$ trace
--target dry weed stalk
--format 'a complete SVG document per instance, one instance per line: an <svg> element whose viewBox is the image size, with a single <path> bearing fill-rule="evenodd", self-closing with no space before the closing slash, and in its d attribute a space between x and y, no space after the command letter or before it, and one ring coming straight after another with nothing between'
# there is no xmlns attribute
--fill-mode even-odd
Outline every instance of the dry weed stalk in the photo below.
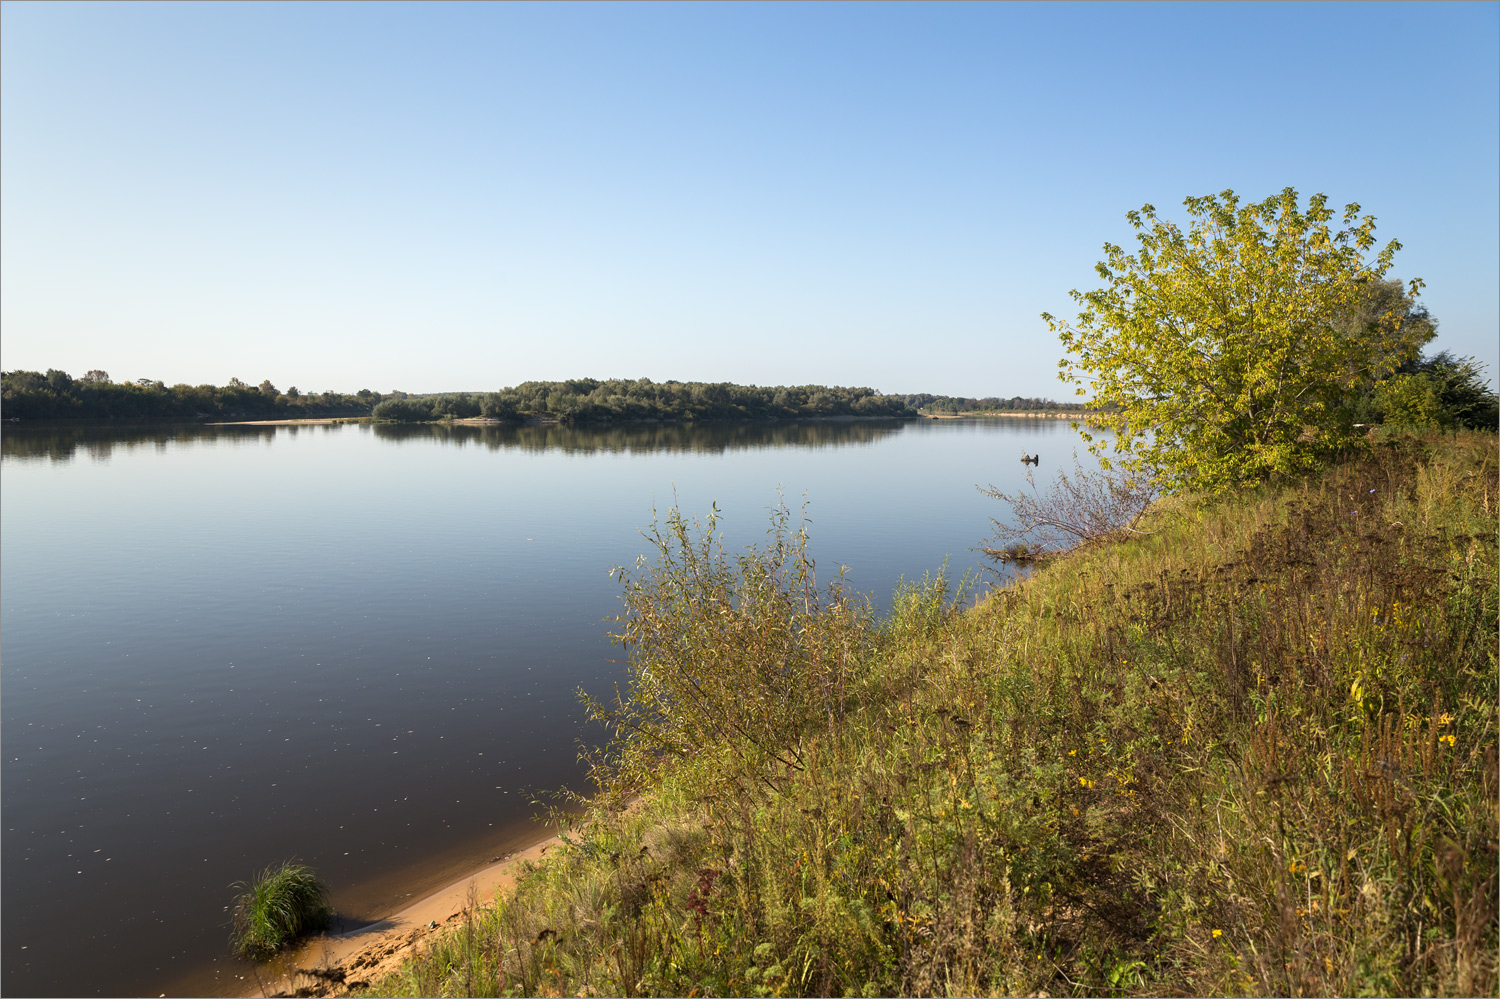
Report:
<svg viewBox="0 0 1500 999"><path fill-rule="evenodd" d="M1030 492L1004 493L993 485L978 487L985 495L1009 504L1013 516L1009 522L992 518L994 533L978 550L998 562L1031 561L1057 556L1075 548L1125 533L1144 534L1137 526L1160 492L1149 474L1120 469L1084 471L1075 452L1073 458L1074 474L1061 473L1046 496L1037 490L1034 470L1028 470L1026 479Z"/></svg>

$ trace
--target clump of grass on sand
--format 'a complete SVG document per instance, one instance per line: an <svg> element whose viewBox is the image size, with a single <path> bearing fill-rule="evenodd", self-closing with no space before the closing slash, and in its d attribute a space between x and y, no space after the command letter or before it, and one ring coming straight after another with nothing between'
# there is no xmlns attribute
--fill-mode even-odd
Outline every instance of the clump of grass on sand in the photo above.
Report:
<svg viewBox="0 0 1500 999"><path fill-rule="evenodd" d="M255 960L269 959L303 936L326 929L332 917L327 888L311 868L288 861L262 871L254 881L234 885L243 890L236 900L233 917L232 945L237 955Z"/></svg>
<svg viewBox="0 0 1500 999"><path fill-rule="evenodd" d="M362 985L378 995L1346 995L1497 994L1497 462L1492 432L1379 441L1322 473L1210 501L1176 498L1157 503L1134 536L1071 553L965 612L941 579L903 587L884 620L848 590L814 584L801 534L780 520L762 549L734 557L675 517L657 535L659 558L628 573L620 630L633 661L630 685L613 705L592 705L616 736L594 763L600 790L562 848L487 910L476 910L395 977Z"/></svg>

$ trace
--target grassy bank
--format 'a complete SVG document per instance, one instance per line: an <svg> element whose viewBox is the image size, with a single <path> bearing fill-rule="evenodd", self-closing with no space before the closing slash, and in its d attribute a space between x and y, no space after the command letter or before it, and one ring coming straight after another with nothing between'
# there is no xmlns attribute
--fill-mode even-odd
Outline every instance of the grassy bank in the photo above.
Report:
<svg viewBox="0 0 1500 999"><path fill-rule="evenodd" d="M1495 994L1497 990L1496 437L1487 433L1388 442L1308 480L1209 503L1165 500L1151 516L1152 535L1079 551L962 614L941 580L905 588L887 620L875 620L860 599L810 578L795 523L780 522L758 555L727 557L688 525L670 521L657 532L662 558L627 575L624 632L636 670L619 703L594 707L618 735L595 763L602 789L564 850L393 977L369 984L370 995Z"/></svg>

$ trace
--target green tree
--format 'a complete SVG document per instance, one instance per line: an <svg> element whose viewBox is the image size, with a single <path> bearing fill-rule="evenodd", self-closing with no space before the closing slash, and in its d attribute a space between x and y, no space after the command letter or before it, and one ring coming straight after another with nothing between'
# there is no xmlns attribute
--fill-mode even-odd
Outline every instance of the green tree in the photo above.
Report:
<svg viewBox="0 0 1500 999"><path fill-rule="evenodd" d="M509 399L499 392L492 392L484 395L480 402L480 415L487 418L512 420L517 418L517 408L514 400Z"/></svg>
<svg viewBox="0 0 1500 999"><path fill-rule="evenodd" d="M1431 323L1409 322L1410 307L1369 308L1368 286L1383 279L1400 244L1393 240L1375 252L1375 219L1353 204L1345 206L1338 229L1325 195L1313 195L1304 210L1293 188L1260 202L1242 205L1233 191L1186 199L1189 230L1159 218L1151 204L1127 215L1140 243L1135 254L1105 243L1106 260L1096 265L1105 287L1071 295L1082 311L1073 323L1042 314L1071 356L1060 362L1060 377L1085 395L1092 391L1093 422L1114 431L1114 448L1131 470L1149 469L1166 488L1217 490L1311 467L1355 433L1339 413L1348 397L1382 383L1433 335ZM1423 284L1413 279L1402 299L1408 304ZM1102 455L1107 442L1090 437L1090 448Z"/></svg>
<svg viewBox="0 0 1500 999"><path fill-rule="evenodd" d="M393 398L382 401L373 408L372 414L376 419L400 422L422 422L432 420L434 416L430 403L418 399Z"/></svg>
<svg viewBox="0 0 1500 999"><path fill-rule="evenodd" d="M1446 350L1430 358L1423 358L1404 364L1393 378L1362 399L1361 413L1372 413L1370 419L1398 429L1456 428L1497 430L1497 396L1485 383L1482 365L1473 358L1456 358Z"/></svg>
<svg viewBox="0 0 1500 999"><path fill-rule="evenodd" d="M1404 430L1451 429L1456 423L1454 416L1444 407L1442 395L1443 384L1438 378L1426 373L1397 375L1374 392L1374 401L1381 413L1383 425Z"/></svg>

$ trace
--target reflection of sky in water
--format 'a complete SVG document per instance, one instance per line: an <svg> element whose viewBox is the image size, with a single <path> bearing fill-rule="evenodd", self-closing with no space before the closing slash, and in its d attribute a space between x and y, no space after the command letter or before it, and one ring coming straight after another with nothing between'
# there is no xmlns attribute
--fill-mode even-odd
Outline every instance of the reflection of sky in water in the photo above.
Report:
<svg viewBox="0 0 1500 999"><path fill-rule="evenodd" d="M979 563L972 551L1000 510L973 487L983 481L1013 490L1022 483L1021 451L1041 452L1040 483L1070 461L1073 436L1064 422L1001 420L793 426L623 429L546 435L510 428L388 434L369 427L191 429L177 438L79 442L38 431L7 433L0 487L0 607L4 630L4 906L28 919L6 922L5 992L156 991L223 952L226 885L291 854L319 867L345 910L379 905L419 868L436 878L443 861L488 850L536 810L525 790L577 780L575 738L600 735L582 724L574 689L608 690L624 668L604 634L621 592L607 571L648 551L640 530L675 501L691 516L718 504L729 548L762 540L779 486L794 512L806 494L814 549L825 579L846 563L851 584L885 602L899 577L918 578L951 555L954 576ZM77 920L83 910L97 929L85 959L78 959Z"/></svg>

